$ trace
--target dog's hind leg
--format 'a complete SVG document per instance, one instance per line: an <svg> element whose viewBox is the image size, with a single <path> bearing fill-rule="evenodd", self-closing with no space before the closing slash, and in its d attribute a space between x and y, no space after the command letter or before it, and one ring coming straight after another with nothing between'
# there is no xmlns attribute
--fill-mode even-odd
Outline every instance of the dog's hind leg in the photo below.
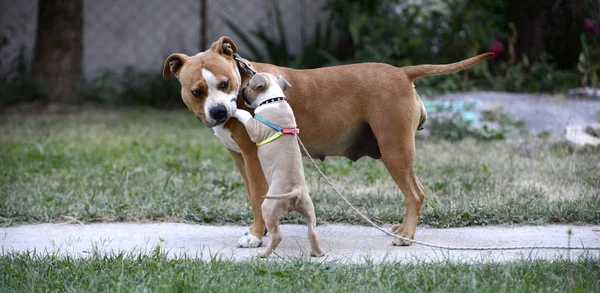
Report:
<svg viewBox="0 0 600 293"><path fill-rule="evenodd" d="M267 258L277 247L282 240L283 236L280 230L279 221L282 216L286 211L281 205L280 200L265 199L262 205L262 215L263 215L267 230L271 237L271 241L267 247L263 250L259 252L258 256L262 258Z"/></svg>
<svg viewBox="0 0 600 293"><path fill-rule="evenodd" d="M318 235L316 229L316 217L312 201L308 194L304 194L299 207L297 211L304 217L307 223L308 231L308 238L310 243L311 249L311 256L316 257L320 257L325 255L319 244Z"/></svg>
<svg viewBox="0 0 600 293"><path fill-rule="evenodd" d="M425 195L424 189L415 174L413 169L414 157L414 151L404 150L389 151L385 152L382 149L382 159L386 167L403 194L406 202L406 213L402 225L393 227L394 233L400 236L413 239L418 222L422 205L424 201ZM410 241L400 239L396 238L392 244L402 246L411 245Z"/></svg>
<svg viewBox="0 0 600 293"><path fill-rule="evenodd" d="M420 105L414 102L413 107L405 105L411 100L403 102L385 105L385 111L390 112L390 115L386 115L386 120L379 119L375 119L370 123L378 143L382 155L381 159L405 198L406 206L406 213L403 220L402 225L396 225L392 228L395 234L407 238L414 239L414 237L425 195L423 187L414 173L415 147L415 140L414 135L420 121ZM407 246L413 244L409 241L396 238L392 244L400 246Z"/></svg>

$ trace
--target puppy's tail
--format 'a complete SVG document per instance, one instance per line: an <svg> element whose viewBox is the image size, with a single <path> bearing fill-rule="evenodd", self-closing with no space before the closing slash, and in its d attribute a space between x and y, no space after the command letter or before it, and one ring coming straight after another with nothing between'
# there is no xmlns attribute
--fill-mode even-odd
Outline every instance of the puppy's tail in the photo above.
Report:
<svg viewBox="0 0 600 293"><path fill-rule="evenodd" d="M301 195L302 193L303 192L299 189L296 189L292 191L287 193L274 195L265 195L264 198L269 199L288 199L297 197Z"/></svg>
<svg viewBox="0 0 600 293"><path fill-rule="evenodd" d="M433 65L427 64L412 66L407 66L402 68L410 80L413 81L419 78L434 75L452 73L464 70L470 68L478 63L494 56L494 53L486 53L465 60L454 63L441 65Z"/></svg>

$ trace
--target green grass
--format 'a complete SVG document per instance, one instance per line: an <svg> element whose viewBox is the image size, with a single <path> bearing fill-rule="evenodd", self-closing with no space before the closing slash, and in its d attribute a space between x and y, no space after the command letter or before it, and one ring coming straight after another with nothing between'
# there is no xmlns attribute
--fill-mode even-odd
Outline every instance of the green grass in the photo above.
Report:
<svg viewBox="0 0 600 293"><path fill-rule="evenodd" d="M0 257L0 292L142 292L146 291L165 292L322 292L372 292L376 291L413 292L600 292L600 262L597 258L586 256L572 262L567 260L548 261L524 259L505 263L491 261L468 263L443 261L439 262L387 263L348 264L331 262L311 262L303 260L279 261L266 261L258 260L239 262L215 259L204 261L183 257L169 260L160 249L149 255L126 253L117 253L110 255L95 254L87 258L60 257L56 255L42 257L32 253L14 253Z"/></svg>
<svg viewBox="0 0 600 293"><path fill-rule="evenodd" d="M140 108L116 111L85 111L72 115L29 114L25 116L5 115L0 119L0 226L35 222L98 221L183 221L205 223L228 223L247 224L251 222L251 212L243 182L235 170L228 153L208 129L203 126L187 111L162 112ZM427 192L421 223L439 227L449 227L493 224L600 223L600 153L569 154L558 147L549 147L546 140L532 138L524 143L462 141L453 143L432 139L418 139L416 171ZM364 158L355 163L339 158L328 158L320 165L349 199L379 223L398 223L403 215L404 209L402 196L381 162ZM306 159L305 168L319 222L364 223L332 191ZM283 222L303 222L299 216L286 215Z"/></svg>

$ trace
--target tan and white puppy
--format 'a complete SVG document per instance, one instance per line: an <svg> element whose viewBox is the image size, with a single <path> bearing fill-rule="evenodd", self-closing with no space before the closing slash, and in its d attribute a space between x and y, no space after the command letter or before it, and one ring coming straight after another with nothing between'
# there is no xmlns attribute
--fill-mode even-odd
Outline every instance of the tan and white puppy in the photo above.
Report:
<svg viewBox="0 0 600 293"><path fill-rule="evenodd" d="M266 258L275 250L283 238L279 225L279 221L283 214L289 211L295 211L299 213L305 218L308 228L308 236L311 247L311 256L316 257L324 255L319 243L316 228L316 218L313 204L305 181L300 148L297 141L296 135L292 133L282 135L273 140L258 147L258 156L263 172L268 184L268 190L262 205L262 213L267 229L271 236L271 241L268 247L259 253L260 257ZM269 122L286 129L296 129L296 123L293 111L285 99L283 91L290 89L290 84L280 75L278 79L268 73L257 73L243 90L242 95L248 107L255 108L255 114L260 116ZM248 111L238 109L234 114L237 119L244 124L251 140L256 143L262 142L274 136L278 131L254 118Z"/></svg>

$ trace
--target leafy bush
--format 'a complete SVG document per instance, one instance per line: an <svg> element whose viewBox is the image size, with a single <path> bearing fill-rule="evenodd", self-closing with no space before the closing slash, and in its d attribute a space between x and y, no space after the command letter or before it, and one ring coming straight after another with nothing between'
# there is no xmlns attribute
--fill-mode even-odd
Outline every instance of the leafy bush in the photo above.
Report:
<svg viewBox="0 0 600 293"><path fill-rule="evenodd" d="M84 81L82 89L82 93L86 100L109 105L144 105L159 108L174 108L183 106L180 93L181 87L178 81L172 78L165 80L158 74L141 72L136 71L132 68L126 68L122 74L109 71L102 72L97 76Z"/></svg>
<svg viewBox="0 0 600 293"><path fill-rule="evenodd" d="M600 56L597 40L591 35L583 45L578 68L565 68L564 62L558 63L550 53L564 53L566 44L560 42L561 31L554 31L549 35L546 53L542 54L539 60L531 60L514 54L517 27L508 21L512 2L490 0L476 1L452 0L425 0L410 3L398 0L328 0L325 7L331 14L324 31L319 24L311 38L305 35L301 53L294 57L288 50L284 27L277 2L273 1L276 26L274 31L266 26L247 35L231 21L227 23L252 52L254 60L298 68L312 68L328 65L374 61L400 66L428 63L446 63L458 61L489 50L498 50L496 58L472 69L458 74L445 75L419 80L415 83L422 92L433 94L451 91L463 91L481 88L508 91L554 92L597 82ZM588 3L590 16L595 10L593 3ZM562 25L571 20L559 21ZM332 28L336 30L335 34L331 33ZM266 48L265 53L260 48Z"/></svg>
<svg viewBox="0 0 600 293"><path fill-rule="evenodd" d="M43 100L44 94L44 87L30 75L28 74L24 55L24 49L22 48L16 58L10 61L11 62L10 67L14 68L8 72L14 72L13 76L9 74L0 77L0 106L6 106L18 103L37 101Z"/></svg>
<svg viewBox="0 0 600 293"><path fill-rule="evenodd" d="M579 61L578 68L582 75L582 81L583 85L588 85L597 86L600 81L599 77L600 69L600 46L598 46L598 41L589 37L582 33L581 39L582 47L582 51L579 56ZM596 46L592 45L595 44Z"/></svg>
<svg viewBox="0 0 600 293"><path fill-rule="evenodd" d="M122 103L129 105L146 105L158 108L165 108L182 107L184 104L181 99L181 87L178 80L173 78L165 80L160 75L155 73L139 72L135 71L131 68L127 68L123 75L126 81L122 83L123 91L121 95L122 99Z"/></svg>
<svg viewBox="0 0 600 293"><path fill-rule="evenodd" d="M301 51L296 55L292 54L289 49L281 12L278 1L270 1L273 8L274 14L275 26L264 26L252 31L247 35L234 21L224 20L226 24L250 51L248 57L257 62L267 62L283 66L291 67L300 69L321 67L330 63L335 59L334 54L335 48L332 35L333 29L331 20L326 23L324 29L321 22L317 22L314 30L311 36L307 35L303 24L302 36Z"/></svg>
<svg viewBox="0 0 600 293"><path fill-rule="evenodd" d="M473 138L486 141L489 140L503 139L513 134L525 134L524 122L516 120L501 108L482 111L479 123L474 123L474 121L467 118L463 113L473 111L474 105L466 104L463 110L458 110L450 104L438 106L429 115L425 127L431 136L451 141L458 141L467 138Z"/></svg>
<svg viewBox="0 0 600 293"><path fill-rule="evenodd" d="M86 79L83 81L82 90L82 94L87 100L98 103L103 104L117 104L120 102L120 98L118 84L119 79L114 72L107 70L101 72L96 76L92 78Z"/></svg>

